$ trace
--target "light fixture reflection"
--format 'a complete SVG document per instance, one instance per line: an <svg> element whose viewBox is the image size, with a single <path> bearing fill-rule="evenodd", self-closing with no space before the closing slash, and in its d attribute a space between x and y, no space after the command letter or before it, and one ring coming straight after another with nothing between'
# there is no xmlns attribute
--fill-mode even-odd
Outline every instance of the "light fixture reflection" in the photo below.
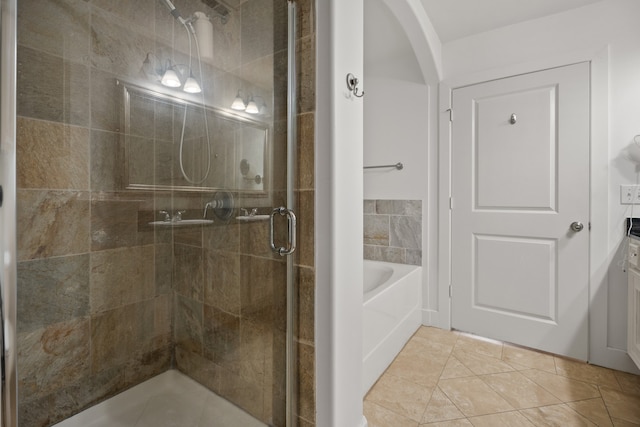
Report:
<svg viewBox="0 0 640 427"><path fill-rule="evenodd" d="M184 84L183 91L189 93L200 93L202 90L196 79L191 74L187 79Z"/></svg>
<svg viewBox="0 0 640 427"><path fill-rule="evenodd" d="M257 114L259 113L259 109L256 103L253 98L252 96L246 107L245 111L250 114Z"/></svg>
<svg viewBox="0 0 640 427"><path fill-rule="evenodd" d="M235 110L244 111L246 108L244 101L240 95L240 91L238 91L236 96L231 106L231 108Z"/></svg>
<svg viewBox="0 0 640 427"><path fill-rule="evenodd" d="M175 70L171 67L166 70L161 80L162 85L173 88L182 86L179 78Z"/></svg>

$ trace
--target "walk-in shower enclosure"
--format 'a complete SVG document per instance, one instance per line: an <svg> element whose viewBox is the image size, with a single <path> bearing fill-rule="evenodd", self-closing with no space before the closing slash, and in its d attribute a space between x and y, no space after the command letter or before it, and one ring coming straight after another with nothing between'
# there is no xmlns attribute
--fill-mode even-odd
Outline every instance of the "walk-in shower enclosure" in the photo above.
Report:
<svg viewBox="0 0 640 427"><path fill-rule="evenodd" d="M3 414L7 427L47 427L168 370L175 368L268 425L291 426L289 409L293 399L293 325L291 285L295 277L292 257L273 252L270 241L284 253L291 244L292 217L284 210L272 215L274 207L294 208L295 112L292 30L293 4L283 0L3 0L2 91L2 183L6 199L2 211L3 290L7 361ZM15 83L7 81L11 67L15 68ZM9 100L15 89L15 113Z"/></svg>

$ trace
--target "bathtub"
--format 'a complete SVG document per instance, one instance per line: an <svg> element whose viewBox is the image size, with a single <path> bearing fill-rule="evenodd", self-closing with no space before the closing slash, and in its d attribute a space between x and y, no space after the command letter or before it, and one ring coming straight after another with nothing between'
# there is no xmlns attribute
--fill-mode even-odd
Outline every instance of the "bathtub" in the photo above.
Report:
<svg viewBox="0 0 640 427"><path fill-rule="evenodd" d="M390 364L413 334L421 324L422 278L422 268L417 266L365 260L364 265L363 296L363 397Z"/></svg>

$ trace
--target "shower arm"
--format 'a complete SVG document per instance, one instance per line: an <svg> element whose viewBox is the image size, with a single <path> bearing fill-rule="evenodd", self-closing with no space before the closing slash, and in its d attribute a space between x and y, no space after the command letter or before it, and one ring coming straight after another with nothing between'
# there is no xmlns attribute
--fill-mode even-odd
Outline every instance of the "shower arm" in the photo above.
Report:
<svg viewBox="0 0 640 427"><path fill-rule="evenodd" d="M172 0L162 0L165 4L169 10L171 15L183 25L187 25L186 24L187 21L183 18L182 17L180 13L175 6L171 1Z"/></svg>

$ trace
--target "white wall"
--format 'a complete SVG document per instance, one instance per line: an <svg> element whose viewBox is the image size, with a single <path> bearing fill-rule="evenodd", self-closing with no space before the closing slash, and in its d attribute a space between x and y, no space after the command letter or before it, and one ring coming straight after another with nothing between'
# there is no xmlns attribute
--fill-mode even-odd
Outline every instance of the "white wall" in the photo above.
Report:
<svg viewBox="0 0 640 427"><path fill-rule="evenodd" d="M316 426L321 427L337 426L354 427L365 425L361 388L362 382L362 271L363 252L362 179L362 119L363 99L350 97L345 84L347 72L362 77L363 59L363 0L324 0L316 2L317 44L316 63L315 174L316 184L315 219L316 303L315 308L316 376Z"/></svg>
<svg viewBox="0 0 640 427"><path fill-rule="evenodd" d="M592 96L594 100L592 118L592 247L591 266L590 361L618 369L631 370L632 366L624 351L626 347L626 275L622 266L624 217L630 215L630 209L619 204L619 185L640 182L636 165L625 157L624 150L640 131L640 0L605 0L589 6L551 16L522 23L444 44L442 49L444 81L451 87L588 59L592 60ZM635 215L640 217L640 209L636 209Z"/></svg>
<svg viewBox="0 0 640 427"><path fill-rule="evenodd" d="M364 172L364 199L406 199L423 200L425 192L420 184L427 181L427 170L424 163L427 157L429 91L421 72L414 53L402 27L382 0L368 0L365 5L364 16L364 80L365 86L364 109L364 165L374 165L403 163L405 167L401 172L394 169L368 170Z"/></svg>
<svg viewBox="0 0 640 427"><path fill-rule="evenodd" d="M435 230L435 217L430 216L428 206L435 203L437 168L437 157L433 151L437 145L435 137L436 126L431 125L435 112L438 75L433 68L424 75L424 70L418 62L414 49L403 28L396 17L383 0L369 0L365 2L364 25L364 89L366 94L364 98L364 165L375 165L403 163L404 169L400 171L390 168L364 171L364 199L392 199L421 200L423 208L423 236L422 263L425 273L423 277L423 292L426 308L429 297L429 283L435 280L436 269L430 265L436 265L437 238Z"/></svg>

